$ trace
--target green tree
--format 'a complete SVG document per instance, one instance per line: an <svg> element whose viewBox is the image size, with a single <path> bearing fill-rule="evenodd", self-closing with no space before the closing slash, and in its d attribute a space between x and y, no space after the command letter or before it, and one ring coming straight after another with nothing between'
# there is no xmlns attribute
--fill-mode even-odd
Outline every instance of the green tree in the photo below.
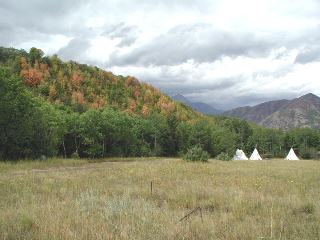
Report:
<svg viewBox="0 0 320 240"><path fill-rule="evenodd" d="M178 133L177 131L178 121L175 114L170 114L167 118L167 127L164 131L164 138L167 140L163 142L163 152L165 156L176 156L178 152Z"/></svg>
<svg viewBox="0 0 320 240"><path fill-rule="evenodd" d="M42 58L44 54L44 52L40 49L38 49L34 47L32 47L29 52L29 58L32 65L36 62L34 61L40 61Z"/></svg>
<svg viewBox="0 0 320 240"><path fill-rule="evenodd" d="M21 79L16 77L12 77L7 69L0 68L0 137L1 141L0 146L0 157L6 159L33 158L41 156L41 155L52 156L56 154L57 146L60 140L60 136L57 130L60 127L54 127L59 125L59 121L53 117L57 116L55 110L47 104L45 104L39 99L32 96L22 83Z"/></svg>

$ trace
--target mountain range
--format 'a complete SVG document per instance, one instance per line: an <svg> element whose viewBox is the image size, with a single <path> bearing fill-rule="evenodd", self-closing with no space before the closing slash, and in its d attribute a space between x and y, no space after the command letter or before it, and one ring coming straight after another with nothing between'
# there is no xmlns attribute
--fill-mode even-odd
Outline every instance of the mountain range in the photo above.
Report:
<svg viewBox="0 0 320 240"><path fill-rule="evenodd" d="M177 101L181 102L191 107L195 110L204 114L211 115L219 115L224 111L215 108L208 104L201 102L193 102L188 99L184 96L180 94L177 94L171 97Z"/></svg>
<svg viewBox="0 0 320 240"><path fill-rule="evenodd" d="M252 107L248 106L236 108L225 112L222 114L225 116L235 117L247 120L252 121L260 125L270 128L286 129L297 128L302 128L306 127L313 128L320 128L320 98L312 93L310 93L300 97L291 100L281 99L283 100L265 102Z"/></svg>

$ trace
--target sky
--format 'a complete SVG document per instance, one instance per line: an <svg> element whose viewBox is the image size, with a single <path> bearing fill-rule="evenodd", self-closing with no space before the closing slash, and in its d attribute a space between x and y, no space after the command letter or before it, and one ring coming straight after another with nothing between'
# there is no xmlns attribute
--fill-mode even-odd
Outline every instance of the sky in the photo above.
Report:
<svg viewBox="0 0 320 240"><path fill-rule="evenodd" d="M270 100L295 98L310 92L320 96L320 0L161 0L25 0L0 0L0 46L29 50L32 47L41 48L47 55L58 54L63 60L71 60L98 66L119 75L129 75L137 77L141 81L150 83L170 95L181 94L193 101L201 101L222 109L228 109L240 106L253 105Z"/></svg>

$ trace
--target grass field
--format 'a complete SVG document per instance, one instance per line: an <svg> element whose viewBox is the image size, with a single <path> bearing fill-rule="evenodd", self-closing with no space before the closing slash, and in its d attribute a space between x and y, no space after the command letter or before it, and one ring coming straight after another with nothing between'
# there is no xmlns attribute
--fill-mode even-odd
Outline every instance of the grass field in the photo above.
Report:
<svg viewBox="0 0 320 240"><path fill-rule="evenodd" d="M320 239L320 161L287 161L281 160L259 161L238 161L226 162L213 160L208 163L192 163L177 159L155 159L111 159L113 162L91 162L87 160L69 160L55 159L44 162L29 161L16 163L0 163L0 239L230 239ZM181 219L193 210L195 211L183 219Z"/></svg>

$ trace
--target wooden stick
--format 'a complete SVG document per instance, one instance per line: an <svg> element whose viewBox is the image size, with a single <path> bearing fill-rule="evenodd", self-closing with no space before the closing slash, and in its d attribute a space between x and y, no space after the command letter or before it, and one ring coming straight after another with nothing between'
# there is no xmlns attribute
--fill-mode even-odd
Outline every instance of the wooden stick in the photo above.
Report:
<svg viewBox="0 0 320 240"><path fill-rule="evenodd" d="M272 240L273 236L273 201L271 207L270 222L270 237Z"/></svg>
<svg viewBox="0 0 320 240"><path fill-rule="evenodd" d="M189 216L197 211L201 210L201 208L200 207L196 207L196 208L192 210L192 211L187 214L182 218L179 220L180 222L185 219L189 217ZM202 216L202 213L201 214Z"/></svg>

